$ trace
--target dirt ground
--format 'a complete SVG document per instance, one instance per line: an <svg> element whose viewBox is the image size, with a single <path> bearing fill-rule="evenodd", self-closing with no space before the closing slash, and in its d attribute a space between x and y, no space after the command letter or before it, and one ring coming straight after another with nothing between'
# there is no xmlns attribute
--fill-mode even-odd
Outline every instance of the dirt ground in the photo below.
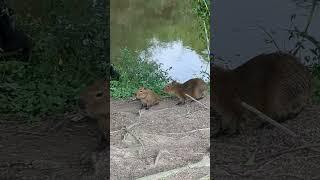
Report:
<svg viewBox="0 0 320 180"><path fill-rule="evenodd" d="M95 132L98 130L95 123L84 120L77 122L70 121L67 117L64 121L58 117L51 120L41 122L31 125L21 120L14 118L1 116L0 123L0 179L16 180L17 179L90 179L93 169L87 159L90 157L96 146L97 141ZM65 122L64 125L60 122Z"/></svg>
<svg viewBox="0 0 320 180"><path fill-rule="evenodd" d="M253 120L247 123L246 129L242 128L241 135L234 137L223 137L215 139L211 142L214 150L212 159L214 163L212 165L215 180L239 180L243 179L266 180L320 180L320 145L319 141L320 133L320 105L310 105L295 118L287 121L282 124L297 134L299 137L293 137L276 128L272 128L256 129L257 124L258 120ZM215 132L216 128L210 131ZM217 127L213 123L212 127ZM212 122L214 123L214 117Z"/></svg>
<svg viewBox="0 0 320 180"><path fill-rule="evenodd" d="M111 101L111 179L135 179L147 176L143 179L157 179L150 175L162 172L170 172L160 175L166 179L208 179L209 169L207 148L209 147L209 111L196 102L190 102L182 106L176 106L176 99L165 99L159 105L147 110L139 111L140 104L136 101ZM72 121L68 114L63 117L58 117L31 125L21 120L11 117L1 116L0 121L0 179L104 179L97 177L105 176L107 165L106 151L98 154L96 164L91 164L84 161L85 157L91 157L97 142L95 135L97 128L95 123L88 120ZM282 124L297 134L297 138L292 137L275 128L256 129L258 120L249 121L242 127L241 135L234 137L224 137L212 140L212 157L213 162L212 166L215 180L267 179L276 180L282 179L297 180L315 180L320 179L320 145L319 141L320 133L320 105L313 105L308 107L295 118ZM209 107L209 97L200 101ZM212 126L216 127L213 116ZM59 123L62 119L66 120L64 124ZM189 168L180 168L188 165ZM179 171L173 172L177 167ZM215 127L210 131L215 132Z"/></svg>
<svg viewBox="0 0 320 180"><path fill-rule="evenodd" d="M111 101L111 170L111 179L133 179L185 166L191 163L201 162L179 172L164 176L168 179L198 179L209 174L209 162L207 149L209 145L209 111L196 102L189 102L182 106L176 106L177 101L173 99L165 99L158 105L146 110L139 111L140 105L138 101ZM97 144L96 134L97 130L95 122L86 119L76 120L72 119L74 112L61 117L57 117L31 125L26 122L15 117L0 116L0 179L104 179L109 162L105 152L97 153L95 164L91 164L89 160L92 156ZM200 100L209 108L209 97ZM148 179L156 179L152 177Z"/></svg>
<svg viewBox="0 0 320 180"><path fill-rule="evenodd" d="M155 176L148 176L150 175L171 170L192 164L201 161L200 165L184 169L177 172L168 171L165 175L157 176L167 179L199 179L210 174L209 159L209 154L208 150L210 141L210 125L209 110L195 102L188 102L184 105L180 106L176 105L177 99L164 99L157 105L152 107L148 110L140 110L140 103L136 101L130 102L120 102L112 101L111 108L111 148L110 152L111 162L111 179L135 179L145 177L144 179L156 179ZM209 107L210 96L199 101Z"/></svg>

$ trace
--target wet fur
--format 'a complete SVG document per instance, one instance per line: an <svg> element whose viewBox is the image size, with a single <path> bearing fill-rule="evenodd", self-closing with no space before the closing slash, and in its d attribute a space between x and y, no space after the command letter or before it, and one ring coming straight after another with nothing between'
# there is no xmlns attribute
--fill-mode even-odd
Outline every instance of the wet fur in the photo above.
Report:
<svg viewBox="0 0 320 180"><path fill-rule="evenodd" d="M310 100L311 94L311 75L306 67L303 66L294 56L279 52L264 54L254 57L244 64L233 70L228 70L215 66L213 68L213 105L215 109L222 117L218 119L218 124L219 130L215 137L219 136L226 133L235 134L239 133L240 124L245 118L246 110L239 104L243 101L254 107L273 119L279 122L295 117Z"/></svg>

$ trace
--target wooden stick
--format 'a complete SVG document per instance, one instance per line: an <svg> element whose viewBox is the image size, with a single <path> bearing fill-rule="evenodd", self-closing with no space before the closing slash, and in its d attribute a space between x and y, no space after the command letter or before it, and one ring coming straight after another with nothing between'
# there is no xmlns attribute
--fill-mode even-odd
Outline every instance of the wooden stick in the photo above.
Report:
<svg viewBox="0 0 320 180"><path fill-rule="evenodd" d="M208 156L204 156L202 160L196 163L184 166L184 167L173 169L168 171L162 172L155 174L139 178L136 180L152 180L163 179L169 176L177 174L186 170L189 169L193 168L208 167L210 166L210 158Z"/></svg>
<svg viewBox="0 0 320 180"><path fill-rule="evenodd" d="M297 137L297 134L296 134L292 131L279 123L269 117L260 111L253 107L242 101L241 104L241 106L254 113L263 120L264 120L278 128L290 135L294 137Z"/></svg>
<svg viewBox="0 0 320 180"><path fill-rule="evenodd" d="M207 106L202 103L191 96L187 94L185 94L185 95L198 103L207 109L209 109Z"/></svg>

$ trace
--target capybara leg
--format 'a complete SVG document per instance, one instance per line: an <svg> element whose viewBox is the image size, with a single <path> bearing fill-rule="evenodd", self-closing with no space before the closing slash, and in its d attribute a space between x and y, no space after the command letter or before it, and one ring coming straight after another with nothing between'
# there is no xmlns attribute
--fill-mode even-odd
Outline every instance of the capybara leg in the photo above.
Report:
<svg viewBox="0 0 320 180"><path fill-rule="evenodd" d="M104 134L103 133L99 131L98 136L97 134L98 138L97 136L98 140L98 144L97 151L101 151L105 149L107 146L107 141Z"/></svg>
<svg viewBox="0 0 320 180"><path fill-rule="evenodd" d="M185 103L185 99L181 98L179 98L179 102L175 105L184 105Z"/></svg>

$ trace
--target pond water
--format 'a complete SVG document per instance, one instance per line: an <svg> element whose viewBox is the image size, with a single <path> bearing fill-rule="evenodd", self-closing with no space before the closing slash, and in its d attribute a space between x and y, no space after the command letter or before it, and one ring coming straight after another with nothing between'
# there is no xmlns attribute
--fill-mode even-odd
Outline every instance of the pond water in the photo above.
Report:
<svg viewBox="0 0 320 180"><path fill-rule="evenodd" d="M214 18L211 27L214 26L213 35L213 40L210 46L214 48L213 52L218 58L216 63L221 64L227 63L230 68L234 68L245 62L250 58L262 53L266 53L278 50L273 43L266 43L266 39L270 39L265 30L270 33L270 34L281 50L289 50L293 48L295 43L293 40L289 41L289 33L285 30L290 28L290 24L291 15L296 14L294 22L301 31L305 28L310 10L311 0L306 1L302 0L270 0L266 1L244 0L240 1L230 0L225 0L221 1L215 1L213 13ZM318 40L320 40L320 35L319 31L320 23L320 12L318 7L315 14L308 32Z"/></svg>
<svg viewBox="0 0 320 180"><path fill-rule="evenodd" d="M140 57L147 58L160 64L162 69L165 70L171 69L167 72L172 79L182 82L194 77L203 77L203 71L209 73L208 62L205 60L207 56L204 50L206 49L205 44L199 37L199 30L197 18L193 13L190 2L186 1L164 0L155 1L135 0L120 1L116 0L110 0L111 14L111 25L110 29L111 35L111 62L115 64L120 60L120 49L127 48L140 54Z"/></svg>

